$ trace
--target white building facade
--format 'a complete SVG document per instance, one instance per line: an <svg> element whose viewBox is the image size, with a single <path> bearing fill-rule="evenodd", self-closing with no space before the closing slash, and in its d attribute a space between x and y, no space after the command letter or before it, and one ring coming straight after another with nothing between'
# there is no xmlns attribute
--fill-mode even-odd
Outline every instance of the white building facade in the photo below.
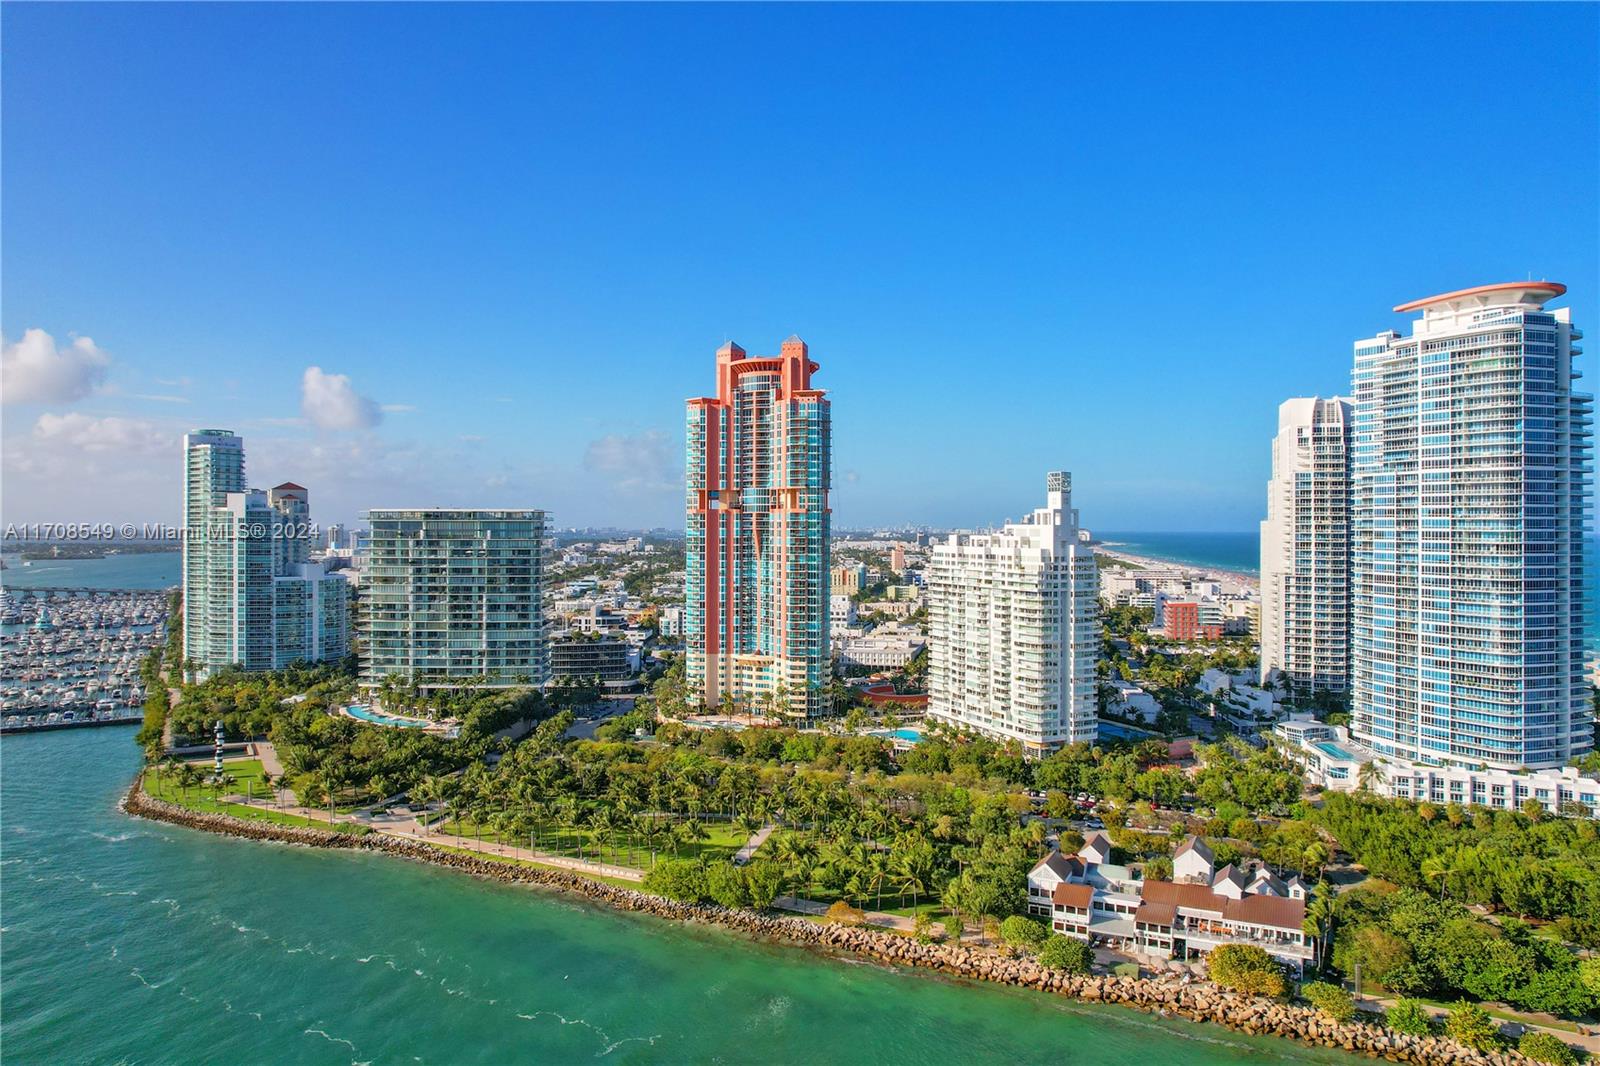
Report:
<svg viewBox="0 0 1600 1066"><path fill-rule="evenodd" d="M1421 311L1408 338L1391 331L1355 343L1353 457L1352 661L1354 738L1382 759L1427 766L1516 771L1559 767L1593 746L1583 662L1585 613L1584 544L1588 503L1592 397L1572 391L1577 331L1566 308L1546 310L1544 304L1566 292L1558 283L1530 282L1482 286L1400 305L1396 312Z"/></svg>
<svg viewBox="0 0 1600 1066"><path fill-rule="evenodd" d="M1349 683L1349 579L1350 435L1353 411L1348 399L1293 398L1280 405L1278 432L1273 442L1271 478L1267 490L1267 517L1260 525L1260 674L1263 682L1279 676L1296 696L1318 691L1345 692Z"/></svg>
<svg viewBox="0 0 1600 1066"><path fill-rule="evenodd" d="M990 532L953 534L933 546L926 578L930 633L929 717L997 739L1018 741L1029 754L1044 754L1070 743L1094 741L1097 729L1095 668L1101 643L1096 567L1091 550L1078 538L1078 512L1071 507L1070 474L1055 471L1047 477L1047 503L1024 520Z"/></svg>

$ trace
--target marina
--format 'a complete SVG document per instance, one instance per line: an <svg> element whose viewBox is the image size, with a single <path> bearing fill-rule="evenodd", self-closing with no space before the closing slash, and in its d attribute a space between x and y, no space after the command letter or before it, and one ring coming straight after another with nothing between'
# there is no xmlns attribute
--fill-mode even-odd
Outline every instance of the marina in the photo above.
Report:
<svg viewBox="0 0 1600 1066"><path fill-rule="evenodd" d="M0 732L17 732L140 722L145 691L140 673L141 660L164 640L168 593L160 590L57 588L0 588Z"/></svg>

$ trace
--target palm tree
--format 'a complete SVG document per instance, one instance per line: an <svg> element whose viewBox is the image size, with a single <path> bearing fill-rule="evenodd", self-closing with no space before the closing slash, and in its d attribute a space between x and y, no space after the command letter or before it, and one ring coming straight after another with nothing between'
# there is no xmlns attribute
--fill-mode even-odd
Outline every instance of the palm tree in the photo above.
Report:
<svg viewBox="0 0 1600 1066"><path fill-rule="evenodd" d="M1456 852L1452 850L1441 854L1429 856L1420 864L1419 871L1427 882L1438 882L1441 901L1445 898L1450 879L1457 873L1456 864Z"/></svg>

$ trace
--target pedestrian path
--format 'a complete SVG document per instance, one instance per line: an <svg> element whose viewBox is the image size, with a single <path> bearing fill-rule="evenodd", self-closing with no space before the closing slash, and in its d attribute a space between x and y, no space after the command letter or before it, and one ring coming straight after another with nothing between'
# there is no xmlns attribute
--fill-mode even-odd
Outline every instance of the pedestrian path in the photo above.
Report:
<svg viewBox="0 0 1600 1066"><path fill-rule="evenodd" d="M777 828L776 824L769 824L756 831L732 858L733 865L740 866L748 864L760 848Z"/></svg>
<svg viewBox="0 0 1600 1066"><path fill-rule="evenodd" d="M793 896L781 896L774 900L773 907L811 916L821 916L827 912L829 905L819 901ZM864 921L868 924L909 933L914 931L915 925L913 919L904 916L872 911L864 911Z"/></svg>

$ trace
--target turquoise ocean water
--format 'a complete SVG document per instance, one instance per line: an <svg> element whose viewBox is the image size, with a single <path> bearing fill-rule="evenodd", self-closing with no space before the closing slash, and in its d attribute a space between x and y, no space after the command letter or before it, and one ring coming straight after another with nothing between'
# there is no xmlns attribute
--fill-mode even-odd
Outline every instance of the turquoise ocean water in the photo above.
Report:
<svg viewBox="0 0 1600 1066"><path fill-rule="evenodd" d="M387 858L250 843L127 818L114 807L140 760L127 730L8 736L0 740L0 983L6 1063L486 1063L1092 1063L1110 1066L1354 1061L1334 1054L1112 1008L1072 1004L1043 994L947 981L745 940L730 934L607 911L534 890L493 885L442 870Z"/></svg>
<svg viewBox="0 0 1600 1066"><path fill-rule="evenodd" d="M96 559L43 559L23 561L19 555L5 554L6 569L0 572L0 587L29 588L42 586L100 588L158 589L179 584L181 580L181 552L157 552L134 554L122 554Z"/></svg>
<svg viewBox="0 0 1600 1066"><path fill-rule="evenodd" d="M1134 554L1175 562L1255 574L1259 574L1259 534L1255 531L1231 533L1131 532L1097 532L1096 536L1102 542ZM1586 628L1586 642L1591 649L1600 649L1600 548L1600 543L1591 539L1587 567L1590 584L1590 612Z"/></svg>

